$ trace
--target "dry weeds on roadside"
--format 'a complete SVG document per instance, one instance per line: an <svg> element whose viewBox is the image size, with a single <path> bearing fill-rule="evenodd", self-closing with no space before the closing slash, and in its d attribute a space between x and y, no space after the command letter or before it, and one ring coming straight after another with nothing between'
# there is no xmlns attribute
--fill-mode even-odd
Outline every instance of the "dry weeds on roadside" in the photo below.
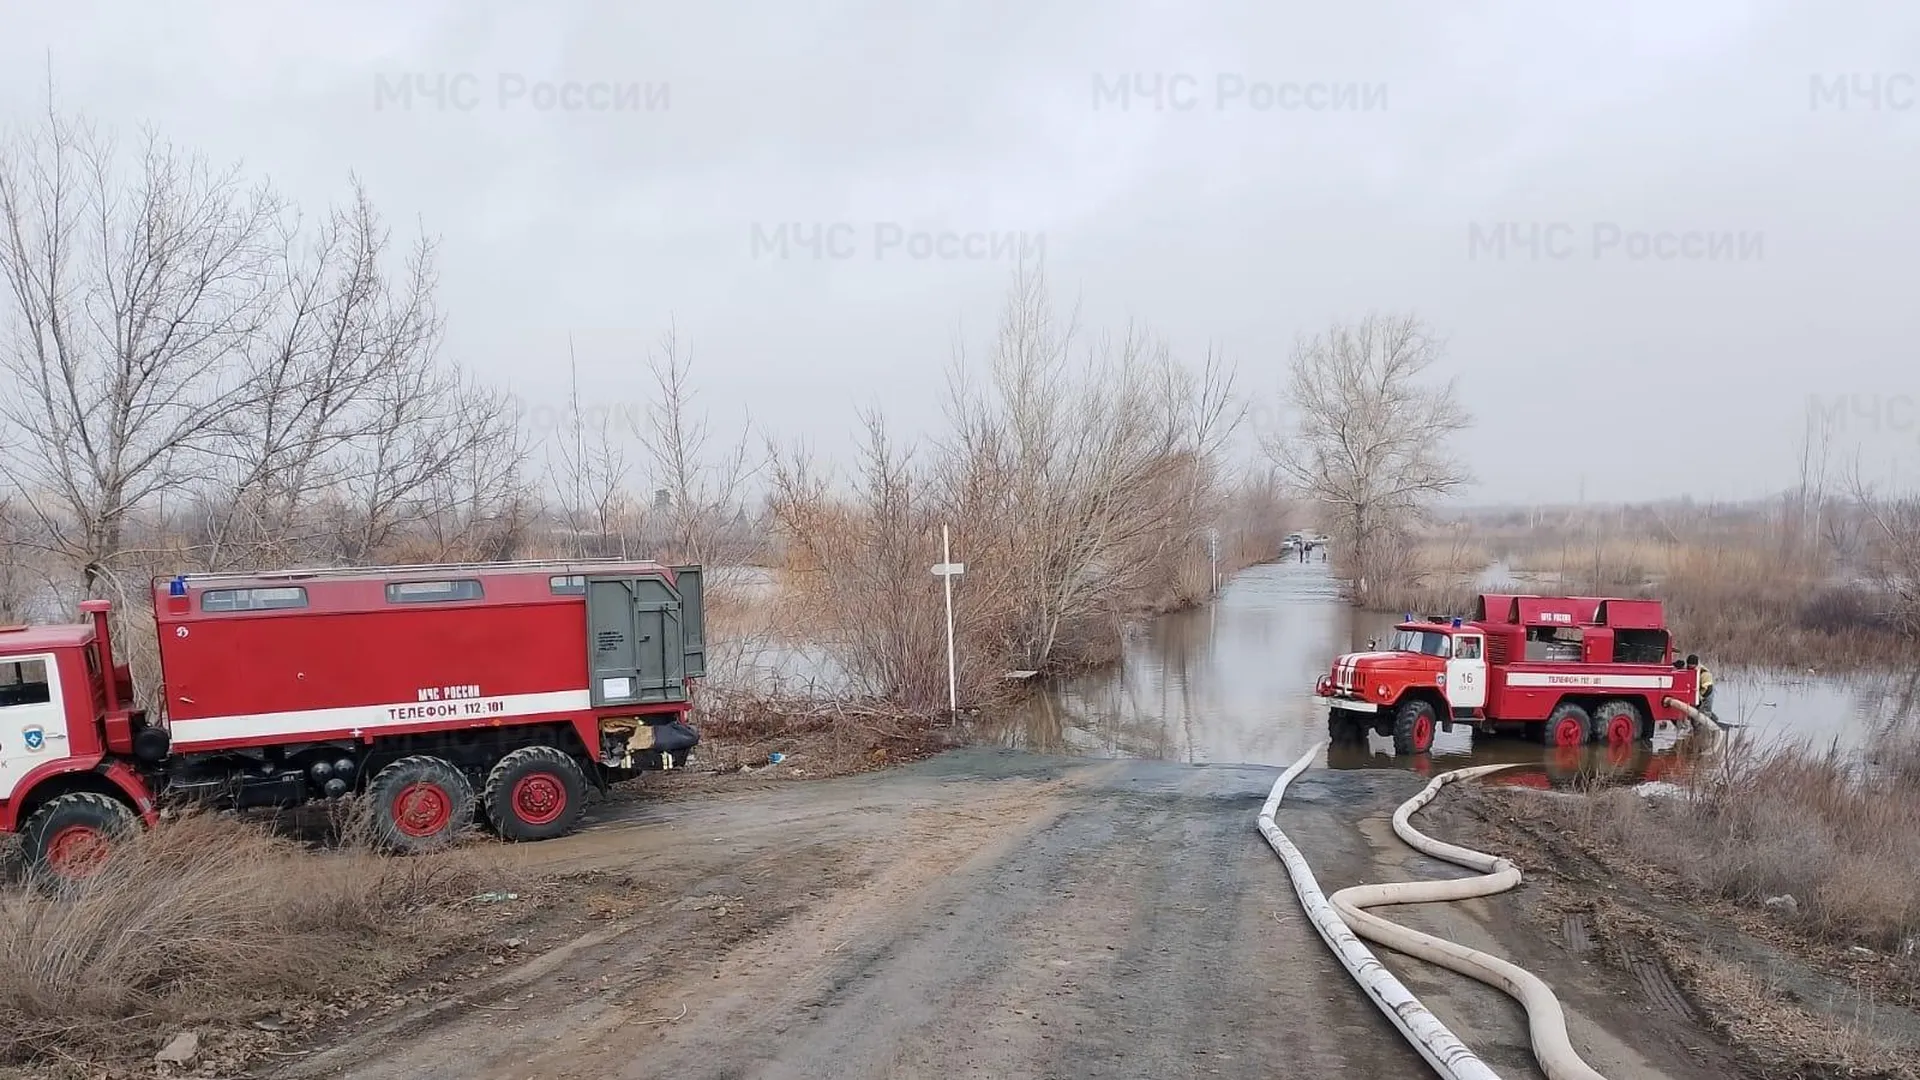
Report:
<svg viewBox="0 0 1920 1080"><path fill-rule="evenodd" d="M0 1064L121 1057L180 1026L203 1023L238 1025L283 1007L328 1000L354 1000L388 986L424 958L463 938L463 920L450 915L455 905L496 883L480 857L468 850L417 858L386 857L352 846L321 853L232 817L193 815L137 836L94 878L55 894L23 890L0 892Z"/></svg>
<svg viewBox="0 0 1920 1080"><path fill-rule="evenodd" d="M1920 991L1920 736L1910 735L1887 744L1863 767L1834 752L1822 753L1791 745L1754 749L1736 743L1721 762L1693 777L1681 799L1652 799L1628 790L1597 791L1584 800L1542 800L1541 806L1579 834L1665 874L1692 891L1762 910L1770 897L1793 896L1792 910L1771 909L1793 929L1827 945L1860 945L1893 957L1909 990Z"/></svg>
<svg viewBox="0 0 1920 1080"><path fill-rule="evenodd" d="M1830 500L1822 511L1823 531L1815 536L1798 523L1804 512L1796 506L1618 507L1561 513L1481 512L1439 531L1410 538L1396 561L1389 610L1465 611L1478 591L1504 591L1500 582L1483 582L1489 567L1503 566L1517 591L1555 594L1647 596L1662 598L1682 651L1699 652L1713 662L1841 671L1912 661L1920 650L1920 597L1911 584L1920 573L1920 504L1912 499L1881 499L1864 492L1849 504Z"/></svg>

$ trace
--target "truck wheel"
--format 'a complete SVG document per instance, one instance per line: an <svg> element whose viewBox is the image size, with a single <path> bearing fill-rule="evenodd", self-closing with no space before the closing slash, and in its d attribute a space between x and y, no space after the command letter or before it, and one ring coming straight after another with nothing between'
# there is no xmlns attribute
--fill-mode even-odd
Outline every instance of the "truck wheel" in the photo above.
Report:
<svg viewBox="0 0 1920 1080"><path fill-rule="evenodd" d="M1603 702L1593 713L1593 738L1611 746L1630 745L1638 739L1641 726L1639 713L1632 702L1621 700Z"/></svg>
<svg viewBox="0 0 1920 1080"><path fill-rule="evenodd" d="M1433 744L1436 721L1433 707L1425 700L1413 699L1400 705L1395 714L1393 732L1395 754L1421 754L1429 752Z"/></svg>
<svg viewBox="0 0 1920 1080"><path fill-rule="evenodd" d="M46 803L30 817L22 831L23 854L30 870L60 884L80 881L99 873L109 861L114 844L137 826L137 820L130 807L109 796L88 791L59 796Z"/></svg>
<svg viewBox="0 0 1920 1080"><path fill-rule="evenodd" d="M1586 710L1576 703L1566 702L1555 708L1544 725L1544 736L1548 745L1560 747L1583 745L1590 740L1591 720Z"/></svg>
<svg viewBox="0 0 1920 1080"><path fill-rule="evenodd" d="M485 789L484 801L488 817L503 838L516 841L544 840L563 835L573 830L585 808L587 783L584 773L574 758L557 748L544 744L520 748L504 756L490 772Z"/></svg>
<svg viewBox="0 0 1920 1080"><path fill-rule="evenodd" d="M472 816L475 796L467 778L451 763L433 756L411 756L396 761L380 770L369 783L366 797L377 844L399 854L419 854L448 846Z"/></svg>

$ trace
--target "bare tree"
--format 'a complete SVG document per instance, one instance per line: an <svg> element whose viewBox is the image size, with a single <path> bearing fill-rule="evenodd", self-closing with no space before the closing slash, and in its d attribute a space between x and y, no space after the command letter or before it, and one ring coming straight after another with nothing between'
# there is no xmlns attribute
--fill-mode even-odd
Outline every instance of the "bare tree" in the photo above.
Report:
<svg viewBox="0 0 1920 1080"><path fill-rule="evenodd" d="M46 583L43 570L26 534L32 526L10 498L0 495L0 625L27 622L33 614L33 602L38 591Z"/></svg>
<svg viewBox="0 0 1920 1080"><path fill-rule="evenodd" d="M609 411L583 409L570 337L570 389L567 422L557 434L547 470L556 492L571 552L576 555L629 555L632 509L626 487L630 469L625 450L617 440Z"/></svg>
<svg viewBox="0 0 1920 1080"><path fill-rule="evenodd" d="M0 417L23 436L5 462L52 549L78 567L87 592L98 595L110 587L103 579L123 556L128 515L163 492L204 478L209 444L222 436L229 421L258 401L243 358L262 324L273 281L273 240L282 204L265 188L247 189L234 171L216 172L203 160L148 134L138 153L131 181L123 187L114 143L50 110L42 127L14 135L0 154L0 280L4 284L6 335L0 346L0 366L13 384L0 398Z"/></svg>
<svg viewBox="0 0 1920 1080"><path fill-rule="evenodd" d="M379 439L387 415L381 396L394 385L432 369L442 321L434 306L433 246L423 239L410 252L399 281L390 280L383 266L390 238L362 188L356 182L351 206L331 212L309 242L296 227L287 227L276 259L272 316L248 350L245 372L253 387L252 406L224 423L225 437L213 443L214 473L205 493L208 506L205 562L209 565L277 565L331 553L325 540L330 523L317 514L316 501L349 478L362 445Z"/></svg>
<svg viewBox="0 0 1920 1080"><path fill-rule="evenodd" d="M665 492L665 505L654 508L663 532L661 558L715 565L737 564L749 554L751 545L744 526L744 492L746 483L764 467L765 461L749 455L750 425L744 426L738 442L726 448L713 447L708 418L693 412L694 388L691 379L691 351L682 347L676 330L671 325L647 360L658 394L635 431L646 452L656 489Z"/></svg>
<svg viewBox="0 0 1920 1080"><path fill-rule="evenodd" d="M370 389L371 419L368 432L358 440L338 486L342 505L336 514L336 552L349 562L365 562L426 546L432 558L491 558L517 543L528 508L523 469L527 454L520 418L512 400L502 392L473 384L455 367L424 363L389 368Z"/></svg>
<svg viewBox="0 0 1920 1080"><path fill-rule="evenodd" d="M1834 419L1808 402L1799 451L1799 479L1797 487L1789 493L1783 540L1786 548L1783 555L1797 563L1817 562L1822 542L1833 539L1833 523L1829 504L1828 477L1834 431Z"/></svg>
<svg viewBox="0 0 1920 1080"><path fill-rule="evenodd" d="M1421 321L1412 316L1369 315L1354 325L1337 324L1295 348L1287 397L1299 414L1298 430L1267 440L1267 450L1284 477L1307 497L1329 508L1334 534L1356 583L1355 601L1364 606L1381 580L1378 563L1392 533L1421 516L1432 500L1468 484L1471 475L1449 450L1451 435L1471 425L1470 417L1454 396L1454 384L1426 385L1420 379L1441 355L1441 344Z"/></svg>
<svg viewBox="0 0 1920 1080"><path fill-rule="evenodd" d="M1920 635L1920 496L1881 496L1864 480L1856 463L1848 482L1866 526L1866 575L1881 600L1880 620L1900 634L1910 637Z"/></svg>

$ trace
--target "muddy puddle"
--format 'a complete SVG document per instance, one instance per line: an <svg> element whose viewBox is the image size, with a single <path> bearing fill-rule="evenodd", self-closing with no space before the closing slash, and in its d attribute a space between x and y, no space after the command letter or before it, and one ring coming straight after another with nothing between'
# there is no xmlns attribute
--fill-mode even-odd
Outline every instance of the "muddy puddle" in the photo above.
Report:
<svg viewBox="0 0 1920 1080"><path fill-rule="evenodd" d="M983 723L975 731L981 741L1046 754L1160 759L1198 764L1289 764L1325 736L1325 715L1310 696L1315 681L1339 652L1363 649L1371 638L1386 636L1398 615L1354 612L1340 600L1340 586L1323 563L1282 562L1250 568L1231 580L1213 605L1158 618L1130 635L1121 664L1107 671L1051 683L1018 710ZM1849 677L1713 665L1716 676L1716 712L1737 727L1734 738L1769 743L1792 740L1858 752L1897 727L1920 723L1920 671ZM1651 747L1552 749L1515 738L1477 735L1463 726L1439 735L1431 756L1395 756L1389 739L1371 735L1366 745L1330 747L1324 764L1334 769L1399 768L1425 773L1469 764L1503 762L1526 766L1502 775L1506 782L1555 787L1593 781L1681 781L1697 758L1688 740L1662 730Z"/></svg>

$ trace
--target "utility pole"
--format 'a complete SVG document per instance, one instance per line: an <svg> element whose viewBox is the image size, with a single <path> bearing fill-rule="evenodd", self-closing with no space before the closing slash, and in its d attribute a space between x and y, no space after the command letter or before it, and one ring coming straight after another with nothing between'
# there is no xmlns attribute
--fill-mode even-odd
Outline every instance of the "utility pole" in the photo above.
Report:
<svg viewBox="0 0 1920 1080"><path fill-rule="evenodd" d="M955 634L952 601L952 579L964 573L964 563L956 563L951 560L948 526L942 525L942 549L943 561L931 568L932 572L943 579L946 614L947 655L949 685L950 713L957 713L957 685L955 655Z"/></svg>

